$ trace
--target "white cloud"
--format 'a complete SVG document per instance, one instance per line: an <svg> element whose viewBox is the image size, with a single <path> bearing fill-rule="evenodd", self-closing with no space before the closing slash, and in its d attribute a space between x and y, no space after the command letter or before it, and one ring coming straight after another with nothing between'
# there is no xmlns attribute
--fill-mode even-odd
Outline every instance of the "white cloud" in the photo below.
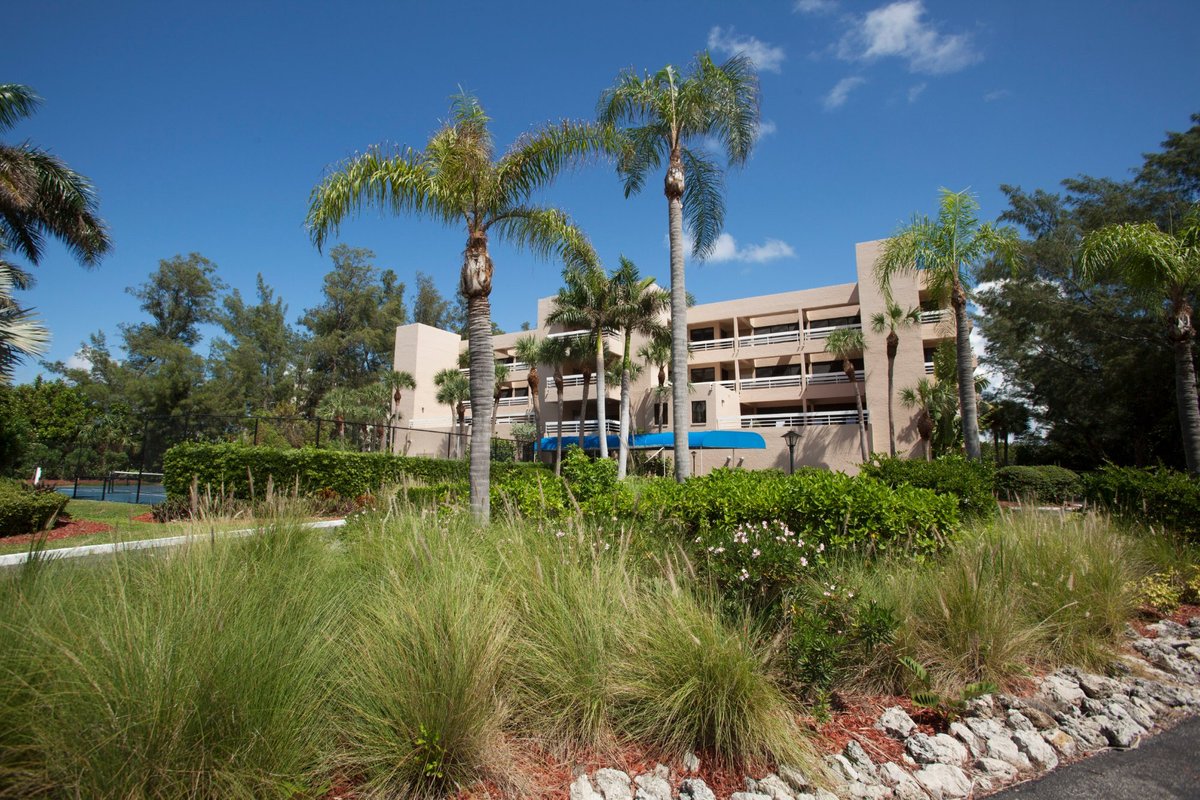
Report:
<svg viewBox="0 0 1200 800"><path fill-rule="evenodd" d="M909 103L915 103L917 100L927 87L927 83L923 82L922 83L912 86L908 91L907 95Z"/></svg>
<svg viewBox="0 0 1200 800"><path fill-rule="evenodd" d="M795 0L793 7L795 12L807 14L827 14L837 9L838 5L837 0Z"/></svg>
<svg viewBox="0 0 1200 800"><path fill-rule="evenodd" d="M986 102L993 102L1007 97L1011 95L1011 91L1007 89L1001 89L997 90L994 90L984 94L983 99Z"/></svg>
<svg viewBox="0 0 1200 800"><path fill-rule="evenodd" d="M786 56L784 48L768 44L752 36L744 35L737 35L732 27L727 30L715 25L709 32L707 45L710 50L731 56L739 54L744 55L754 63L758 70L779 73Z"/></svg>
<svg viewBox="0 0 1200 800"><path fill-rule="evenodd" d="M866 82L866 79L859 76L850 76L839 81L833 87L823 100L823 104L826 110L832 110L841 107L846 101L851 91Z"/></svg>
<svg viewBox="0 0 1200 800"><path fill-rule="evenodd" d="M83 351L78 351L66 360L65 365L68 369L91 370L93 366L92 362L88 359Z"/></svg>
<svg viewBox="0 0 1200 800"><path fill-rule="evenodd" d="M757 132L757 138L760 139L775 134L778 129L775 122L768 120L761 120Z"/></svg>
<svg viewBox="0 0 1200 800"><path fill-rule="evenodd" d="M727 233L722 233L718 237L711 253L706 260L711 263L733 262L764 263L784 258L794 257L795 253L791 246L782 240L768 239L761 244L739 247L734 237Z"/></svg>
<svg viewBox="0 0 1200 800"><path fill-rule="evenodd" d="M855 22L854 28L843 37L838 46L838 56L846 60L870 61L882 58L895 57L907 60L910 71L931 74L943 74L958 71L980 60L981 56L974 48L971 36L967 34L944 34L922 19L925 12L922 0L899 0L888 5L874 9Z"/></svg>

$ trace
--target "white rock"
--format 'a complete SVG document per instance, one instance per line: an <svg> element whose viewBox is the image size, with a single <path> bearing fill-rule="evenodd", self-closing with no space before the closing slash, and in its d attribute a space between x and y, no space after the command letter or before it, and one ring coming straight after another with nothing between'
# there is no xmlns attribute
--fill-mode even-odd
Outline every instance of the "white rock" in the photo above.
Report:
<svg viewBox="0 0 1200 800"><path fill-rule="evenodd" d="M1007 736L1007 732L1003 726L995 720L988 718L973 717L965 719L965 723L971 732L986 742L990 738L1001 736Z"/></svg>
<svg viewBox="0 0 1200 800"><path fill-rule="evenodd" d="M831 756L827 756L825 760L834 775L845 783L851 783L859 781L860 777L858 772L848 760L842 754L836 754Z"/></svg>
<svg viewBox="0 0 1200 800"><path fill-rule="evenodd" d="M613 769L603 768L595 772L592 779L597 791L603 796L604 800L633 800L633 792L630 777L624 772Z"/></svg>
<svg viewBox="0 0 1200 800"><path fill-rule="evenodd" d="M968 755L967 749L963 744L947 734L938 734L932 737L918 733L908 738L905 744L907 752L919 763L927 764L936 763L952 765L960 765L967 761Z"/></svg>
<svg viewBox="0 0 1200 800"><path fill-rule="evenodd" d="M874 763L858 741L851 739L844 749L843 754L851 764L859 773L862 780L866 783L879 783L878 771Z"/></svg>
<svg viewBox="0 0 1200 800"><path fill-rule="evenodd" d="M1053 748L1035 731L1018 731L1013 734L1013 739L1021 753L1028 757L1033 766L1040 771L1048 771L1054 769L1058 764L1059 760Z"/></svg>
<svg viewBox="0 0 1200 800"><path fill-rule="evenodd" d="M1006 783L1015 779L1018 773L1017 769L1007 762L997 759L984 757L976 760L973 765L979 773L992 780Z"/></svg>
<svg viewBox="0 0 1200 800"><path fill-rule="evenodd" d="M774 800L794 800L794 794L790 787L777 775L771 774L757 781L756 791L761 794L765 794Z"/></svg>
<svg viewBox="0 0 1200 800"><path fill-rule="evenodd" d="M952 765L940 764L931 764L918 771L914 776L915 780L922 786L933 800L956 800L969 796L972 790L972 782L961 768Z"/></svg>
<svg viewBox="0 0 1200 800"><path fill-rule="evenodd" d="M683 800L716 800L716 796L703 780L696 778L690 778L682 781L680 787L680 794Z"/></svg>
<svg viewBox="0 0 1200 800"><path fill-rule="evenodd" d="M798 769L785 765L781 765L778 769L778 774L789 787L796 792L801 792L808 788L811 784L807 777Z"/></svg>
<svg viewBox="0 0 1200 800"><path fill-rule="evenodd" d="M926 800L928 796L926 792L910 773L893 762L888 762L879 766L879 772L881 781L892 789L897 800Z"/></svg>
<svg viewBox="0 0 1200 800"><path fill-rule="evenodd" d="M683 765L685 770L689 773L695 773L700 769L701 763L699 758L694 752L688 751L683 758Z"/></svg>
<svg viewBox="0 0 1200 800"><path fill-rule="evenodd" d="M602 796L595 792L591 783L586 775L581 775L571 783L569 790L569 800L603 800Z"/></svg>
<svg viewBox="0 0 1200 800"><path fill-rule="evenodd" d="M1077 753L1078 749L1074 738L1061 729L1051 729L1053 730L1043 731L1042 735L1046 742L1052 746L1062 756L1068 758L1072 757Z"/></svg>
<svg viewBox="0 0 1200 800"><path fill-rule="evenodd" d="M1132 719L1126 718L1113 719L1102 717L1097 720L1100 732L1111 746L1117 748L1131 748L1144 732Z"/></svg>
<svg viewBox="0 0 1200 800"><path fill-rule="evenodd" d="M1085 696L1078 683L1060 674L1056 674L1047 677L1041 686L1040 693L1055 710L1061 712L1070 707L1078 706Z"/></svg>
<svg viewBox="0 0 1200 800"><path fill-rule="evenodd" d="M916 724L908 713L898 706L893 706L884 711L875 727L896 739L906 739L916 728Z"/></svg>
<svg viewBox="0 0 1200 800"><path fill-rule="evenodd" d="M659 775L649 773L635 777L634 782L637 787L635 794L635 800L673 800L673 792L670 783Z"/></svg>
<svg viewBox="0 0 1200 800"><path fill-rule="evenodd" d="M1007 723L1008 727L1015 731L1026 731L1030 732L1035 730L1035 727L1028 717L1027 717L1020 711L1013 710L1008 713L1007 718Z"/></svg>
<svg viewBox="0 0 1200 800"><path fill-rule="evenodd" d="M1021 771L1027 772L1032 770L1032 765L1027 756L1021 753L1015 742L1010 737L1002 735L993 737L986 740L985 745L987 757L1005 761Z"/></svg>
<svg viewBox="0 0 1200 800"><path fill-rule="evenodd" d="M966 745L972 756L979 758L985 754L983 742L980 738L964 724L956 721L950 724L949 729L950 734Z"/></svg>
<svg viewBox="0 0 1200 800"><path fill-rule="evenodd" d="M752 792L736 792L731 794L729 800L772 800L768 795Z"/></svg>
<svg viewBox="0 0 1200 800"><path fill-rule="evenodd" d="M847 795L853 800L890 800L894 797L893 792L890 788L876 784L868 784L860 782L856 782L847 786Z"/></svg>
<svg viewBox="0 0 1200 800"><path fill-rule="evenodd" d="M1079 675L1078 682L1081 689L1089 698L1100 699L1110 697L1117 689L1118 683L1106 677L1085 672Z"/></svg>

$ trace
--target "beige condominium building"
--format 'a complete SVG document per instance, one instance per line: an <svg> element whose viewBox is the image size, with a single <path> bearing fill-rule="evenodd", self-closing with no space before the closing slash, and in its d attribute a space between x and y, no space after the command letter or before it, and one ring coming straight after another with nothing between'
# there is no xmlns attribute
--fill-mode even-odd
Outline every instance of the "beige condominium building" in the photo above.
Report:
<svg viewBox="0 0 1200 800"><path fill-rule="evenodd" d="M885 299L873 276L881 240L856 245L857 282L696 305L688 310L689 368L689 431L738 430L761 434L766 449L695 449L691 454L696 475L724 466L789 469L786 433L797 432L794 464L855 472L861 460L854 391L862 392L869 451L889 452L886 334L871 331L870 318L885 309ZM456 334L416 323L397 328L394 367L413 374L417 389L405 392L399 406L400 423L413 431L395 439L397 449L415 455L456 455L458 446L446 432L458 429L452 408L438 403L434 375L444 368L455 367L466 343ZM937 308L917 277L902 276L892 284L892 296L901 309L921 308L921 324L901 329L894 367L894 417L897 454L909 458L922 456L916 410L902 407L899 393L932 372L933 351L940 342L954 336L950 311ZM531 331L499 335L492 339L496 360L508 364L508 378L500 387L496 426L497 436L510 436L513 423L533 422L540 404L544 436L557 437L559 413L552 368L539 367L539 398L530 397L529 368L514 357L515 342L522 336L564 336L573 333L545 323L554 298L538 299L537 326ZM632 386L631 401L634 433L671 432L670 398L659 393L659 367L647 364ZM597 433L597 401L594 377L587 390L588 406L583 410L584 377L580 368L567 366L562 414L564 439ZM826 351L826 337L839 328L861 328L866 348L854 357L857 381L850 383L840 361ZM608 385L604 401L609 435L618 433L619 385ZM609 336L608 345L613 354L622 352L621 337ZM672 455L669 447L647 450L649 457ZM634 337L633 353L645 342Z"/></svg>

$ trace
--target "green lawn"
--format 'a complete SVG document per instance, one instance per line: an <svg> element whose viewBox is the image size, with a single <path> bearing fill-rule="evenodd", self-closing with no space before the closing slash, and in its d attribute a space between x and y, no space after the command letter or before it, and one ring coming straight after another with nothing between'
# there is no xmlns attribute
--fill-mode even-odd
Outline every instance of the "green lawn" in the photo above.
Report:
<svg viewBox="0 0 1200 800"><path fill-rule="evenodd" d="M163 523L134 521L134 517L147 513L151 509L148 505L117 502L71 499L63 511L74 520L86 520L106 523L112 526L114 530L100 533L69 537L45 542L46 548L57 548L167 537L191 533L205 533L248 528L255 524L252 518L225 519L201 522L181 521ZM0 555L27 551L30 546L28 542L12 543L0 538Z"/></svg>

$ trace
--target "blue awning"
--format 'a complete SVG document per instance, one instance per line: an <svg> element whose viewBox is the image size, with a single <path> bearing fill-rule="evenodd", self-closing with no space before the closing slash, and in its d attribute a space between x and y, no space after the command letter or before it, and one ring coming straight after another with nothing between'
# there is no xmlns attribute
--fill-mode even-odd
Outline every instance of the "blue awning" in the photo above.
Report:
<svg viewBox="0 0 1200 800"><path fill-rule="evenodd" d="M765 441L760 434L748 431L734 430L714 430L706 431L688 432L688 446L692 449L766 449ZM670 433L656 433L633 435L630 446L635 449L674 448L674 435ZM599 450L599 436L593 435L584 437L581 445L578 436L563 436L563 448L575 445L587 450ZM557 449L557 437L548 436L539 441L540 449L544 451ZM609 434L607 440L609 450L616 450L619 446L619 436Z"/></svg>

